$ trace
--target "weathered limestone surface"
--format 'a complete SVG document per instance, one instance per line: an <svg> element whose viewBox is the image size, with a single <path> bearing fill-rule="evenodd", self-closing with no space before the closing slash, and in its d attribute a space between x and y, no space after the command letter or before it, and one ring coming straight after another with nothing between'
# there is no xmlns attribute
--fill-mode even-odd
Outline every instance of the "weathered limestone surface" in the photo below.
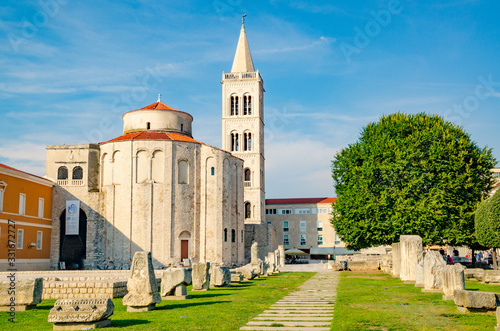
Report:
<svg viewBox="0 0 500 331"><path fill-rule="evenodd" d="M483 282L486 283L500 283L500 270L484 270Z"/></svg>
<svg viewBox="0 0 500 331"><path fill-rule="evenodd" d="M500 307L498 307L496 308L496 312L497 326L495 327L495 331L500 331Z"/></svg>
<svg viewBox="0 0 500 331"><path fill-rule="evenodd" d="M127 308L128 311L135 311L145 309L146 306L149 310L153 309L156 304L161 302L162 300L158 291L158 287L152 263L151 254L150 252L140 251L135 253L132 264L130 275L127 284L128 293L123 299L123 304L130 307Z"/></svg>
<svg viewBox="0 0 500 331"><path fill-rule="evenodd" d="M210 263L194 263L193 266L192 271L192 275L193 291L209 290L210 280Z"/></svg>
<svg viewBox="0 0 500 331"><path fill-rule="evenodd" d="M257 275L254 271L252 267L249 264L245 265L245 266L234 269L235 272L243 275L244 279L249 280L250 280L256 277Z"/></svg>
<svg viewBox="0 0 500 331"><path fill-rule="evenodd" d="M392 273L393 265L393 257L392 253L390 253L382 256L382 259L380 263L380 268L382 272L390 274Z"/></svg>
<svg viewBox="0 0 500 331"><path fill-rule="evenodd" d="M436 251L427 251L424 257L423 273L424 271L424 291L438 291L442 290L443 286L442 281L442 276L441 272L446 265L446 263L443 259L440 253Z"/></svg>
<svg viewBox="0 0 500 331"><path fill-rule="evenodd" d="M53 330L68 330L73 329L78 330L87 329L89 324L102 321L109 321L103 325L109 325L110 321L107 319L114 313L114 304L110 298L102 299L92 298L94 299L67 299L57 300L54 306L50 311L48 318L48 323L56 323Z"/></svg>
<svg viewBox="0 0 500 331"><path fill-rule="evenodd" d="M469 309L480 309L495 310L500 303L499 298L500 294L491 292L470 291L466 290L456 290L454 293L454 301L457 306L463 307Z"/></svg>
<svg viewBox="0 0 500 331"><path fill-rule="evenodd" d="M220 287L229 285L231 282L231 275L230 271L228 267L212 266L210 269L210 285L214 287Z"/></svg>
<svg viewBox="0 0 500 331"><path fill-rule="evenodd" d="M424 287L424 268L423 264L421 264L417 263L415 266L415 275L416 279L415 284L416 287Z"/></svg>
<svg viewBox="0 0 500 331"><path fill-rule="evenodd" d="M275 271L279 271L280 263L280 253L278 249L277 248L274 252L274 259L275 267Z"/></svg>
<svg viewBox="0 0 500 331"><path fill-rule="evenodd" d="M447 265L444 267L443 278L443 291L444 293L443 300L453 300L454 296L455 290L465 290L465 285L464 270L466 269L463 265L459 264L452 265Z"/></svg>
<svg viewBox="0 0 500 331"><path fill-rule="evenodd" d="M259 257L259 246L258 242L254 242L251 247L251 262L252 264L260 262L262 262L262 261Z"/></svg>
<svg viewBox="0 0 500 331"><path fill-rule="evenodd" d="M416 264L423 264L423 259L422 240L420 236L414 235L401 235L400 238L400 254L401 252L400 278L402 281L409 282L416 282Z"/></svg>
<svg viewBox="0 0 500 331"><path fill-rule="evenodd" d="M279 245L278 247L279 255L279 265L280 267L284 267L285 265L285 250L283 245Z"/></svg>
<svg viewBox="0 0 500 331"><path fill-rule="evenodd" d="M269 273L274 273L276 271L275 256L274 252L269 252L268 255L268 262L267 262L269 267L268 272Z"/></svg>
<svg viewBox="0 0 500 331"><path fill-rule="evenodd" d="M464 275L466 279L470 280L474 280L483 281L485 272L485 270L481 268L469 268L464 271Z"/></svg>
<svg viewBox="0 0 500 331"><path fill-rule="evenodd" d="M242 282L244 278L242 274L236 273L231 273L231 283L238 283Z"/></svg>
<svg viewBox="0 0 500 331"><path fill-rule="evenodd" d="M6 281L0 282L0 310L5 310L5 306L8 308L11 303L11 299L12 295L8 294L13 290L8 290L13 288L15 292L15 302L16 310L20 311L22 306L34 307L37 304L41 303L43 288L43 278L29 279L16 279L12 281Z"/></svg>
<svg viewBox="0 0 500 331"><path fill-rule="evenodd" d="M162 276L161 281L161 290L160 292L162 297L175 294L176 289L180 284L185 286L190 284L192 280L191 268L170 268L165 270Z"/></svg>
<svg viewBox="0 0 500 331"><path fill-rule="evenodd" d="M392 262L392 276L394 277L398 277L400 276L401 256L400 247L400 243L393 243L392 246L392 253L393 257Z"/></svg>
<svg viewBox="0 0 500 331"><path fill-rule="evenodd" d="M367 260L365 261L349 261L348 266L349 270L354 271L377 271L379 268L379 261L375 260Z"/></svg>

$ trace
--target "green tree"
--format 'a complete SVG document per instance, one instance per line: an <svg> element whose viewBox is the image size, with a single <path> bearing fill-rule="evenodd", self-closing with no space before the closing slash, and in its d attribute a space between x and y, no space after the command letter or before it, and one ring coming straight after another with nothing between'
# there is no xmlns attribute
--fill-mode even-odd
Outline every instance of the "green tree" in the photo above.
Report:
<svg viewBox="0 0 500 331"><path fill-rule="evenodd" d="M332 175L338 200L333 206L332 223L340 237L352 250L397 242L400 235L407 234L421 235L424 244L433 244L447 243L453 245L464 244L473 248L478 245L474 231L474 209L491 188L492 176L490 169L497 164L490 149L478 147L462 129L437 115L397 113L380 118L379 122L368 124L362 131L359 140L340 151L332 161Z"/></svg>
<svg viewBox="0 0 500 331"><path fill-rule="evenodd" d="M500 247L500 189L490 198L479 203L475 213L475 229L478 242L483 246L493 249L492 254L494 270L497 270L497 262L496 249Z"/></svg>

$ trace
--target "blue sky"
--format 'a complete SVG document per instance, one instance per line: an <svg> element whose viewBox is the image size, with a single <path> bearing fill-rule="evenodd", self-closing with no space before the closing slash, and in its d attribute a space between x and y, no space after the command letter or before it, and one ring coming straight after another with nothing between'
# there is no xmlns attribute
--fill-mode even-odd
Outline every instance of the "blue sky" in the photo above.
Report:
<svg viewBox="0 0 500 331"><path fill-rule="evenodd" d="M221 147L221 71L230 71L241 24L241 14L247 13L246 29L255 66L261 73L265 83L266 161L266 196L270 198L331 196L335 194L330 174L330 163L337 151L356 141L363 126L383 115L400 111L436 113L463 127L480 146L493 148L495 157L500 160L499 122L500 110L500 2L492 0L398 1L315 1L293 0L247 1L242 0L190 1L71 1L67 0L6 1L0 5L0 124L0 162L40 175L45 173L45 146L49 144L74 144L105 141L122 134L122 113L153 103L160 92L166 104L194 115L193 134L196 139L215 146Z"/></svg>

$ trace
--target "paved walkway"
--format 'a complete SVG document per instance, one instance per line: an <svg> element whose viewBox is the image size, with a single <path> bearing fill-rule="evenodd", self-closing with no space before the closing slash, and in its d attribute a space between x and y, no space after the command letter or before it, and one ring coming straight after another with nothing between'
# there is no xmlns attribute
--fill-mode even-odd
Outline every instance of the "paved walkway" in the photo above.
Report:
<svg viewBox="0 0 500 331"><path fill-rule="evenodd" d="M295 291L273 304L270 308L259 315L245 325L239 329L241 330L329 330L333 319L333 313L339 279L339 272L323 271L318 273L305 282Z"/></svg>

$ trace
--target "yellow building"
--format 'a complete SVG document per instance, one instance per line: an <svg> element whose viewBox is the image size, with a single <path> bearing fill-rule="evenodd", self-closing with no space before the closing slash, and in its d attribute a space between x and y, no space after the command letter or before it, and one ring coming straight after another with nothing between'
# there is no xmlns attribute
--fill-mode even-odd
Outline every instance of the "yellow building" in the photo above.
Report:
<svg viewBox="0 0 500 331"><path fill-rule="evenodd" d="M50 262L50 241L52 224L51 220L52 204L52 189L54 184L49 180L0 164L0 248L0 271L15 270L48 270Z"/></svg>

